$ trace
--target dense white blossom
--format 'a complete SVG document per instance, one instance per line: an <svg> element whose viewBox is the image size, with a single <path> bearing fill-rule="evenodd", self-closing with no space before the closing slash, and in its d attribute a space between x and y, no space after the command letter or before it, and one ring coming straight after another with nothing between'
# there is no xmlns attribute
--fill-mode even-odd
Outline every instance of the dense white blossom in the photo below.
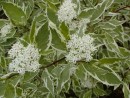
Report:
<svg viewBox="0 0 130 98"><path fill-rule="evenodd" d="M16 42L18 43L15 43L9 51L8 50L9 57L13 59L20 54L22 54L24 47L20 42Z"/></svg>
<svg viewBox="0 0 130 98"><path fill-rule="evenodd" d="M6 35L10 33L11 29L12 28L10 24L6 24L8 25L4 25L1 29L0 31L1 37L5 37Z"/></svg>
<svg viewBox="0 0 130 98"><path fill-rule="evenodd" d="M83 59L87 59L86 60L88 63L91 59L92 61L92 56L93 52L97 49L96 48L93 44L94 39L89 35L84 34L82 37L78 36L78 34L75 34L71 35L71 37L67 44L67 48L69 51L69 52L66 56L66 60L70 62L77 63L75 62Z"/></svg>
<svg viewBox="0 0 130 98"><path fill-rule="evenodd" d="M59 21L63 22L64 21L68 23L71 22L72 19L76 18L77 15L75 9L77 7L76 4L73 3L72 0L64 0L63 4L61 5L59 9L57 14L58 16Z"/></svg>
<svg viewBox="0 0 130 98"><path fill-rule="evenodd" d="M12 58L12 61L9 65L9 70L15 72L21 73L25 73L25 71L34 72L38 70L40 65L39 62L40 56L39 52L37 48L35 48L35 46L30 44L26 47L25 47L19 42L15 43L12 47L12 49L10 49L8 53L10 58Z"/></svg>

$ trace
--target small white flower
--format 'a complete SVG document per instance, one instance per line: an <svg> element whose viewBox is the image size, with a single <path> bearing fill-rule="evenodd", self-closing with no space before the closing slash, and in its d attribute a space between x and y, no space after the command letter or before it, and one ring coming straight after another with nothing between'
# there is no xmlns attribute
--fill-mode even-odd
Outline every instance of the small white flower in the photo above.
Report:
<svg viewBox="0 0 130 98"><path fill-rule="evenodd" d="M11 63L9 65L9 70L15 72L21 73L22 74L26 72L24 71L34 72L38 70L40 65L39 62L40 56L39 52L37 48L35 48L35 46L30 44L26 47L25 47L19 42L15 43L12 47L12 49L10 49L8 53L10 58L13 59Z"/></svg>
<svg viewBox="0 0 130 98"><path fill-rule="evenodd" d="M96 48L93 44L94 39L89 35L84 35L81 37L80 38L77 34L73 34L72 36L71 34L71 37L67 44L67 48L69 51L69 52L66 56L66 60L70 62L77 63L75 62L83 59L87 59L86 60L88 63L91 59L92 61L92 56L93 52L97 49Z"/></svg>
<svg viewBox="0 0 130 98"><path fill-rule="evenodd" d="M77 15L75 9L77 7L76 4L73 3L72 0L64 0L63 4L61 5L57 13L59 21L63 22L64 21L68 23L69 21L70 23L72 19L76 18Z"/></svg>
<svg viewBox="0 0 130 98"><path fill-rule="evenodd" d="M69 24L70 31L71 30L79 29L78 30L82 27L84 32L87 26L87 24L91 21L88 19L82 19L80 20L72 20Z"/></svg>
<svg viewBox="0 0 130 98"><path fill-rule="evenodd" d="M16 42L8 52L10 58L14 58L20 54L22 54L22 52L25 47L19 42L17 42L17 44Z"/></svg>
<svg viewBox="0 0 130 98"><path fill-rule="evenodd" d="M81 85L84 87L86 87L90 89L95 87L97 83L98 82L91 77L90 78L90 74L89 76L86 72L85 75L84 79L81 80Z"/></svg>
<svg viewBox="0 0 130 98"><path fill-rule="evenodd" d="M75 74L77 67L78 66L72 65L72 67L70 69L70 75L71 75Z"/></svg>
<svg viewBox="0 0 130 98"><path fill-rule="evenodd" d="M5 37L6 35L10 33L11 28L12 28L10 24L6 24L8 25L4 25L1 29L0 32L1 33L1 37Z"/></svg>
<svg viewBox="0 0 130 98"><path fill-rule="evenodd" d="M85 87L89 88L90 89L95 87L96 85L96 80L95 82L92 78L88 77L87 79L84 79L84 81L81 81L82 86Z"/></svg>

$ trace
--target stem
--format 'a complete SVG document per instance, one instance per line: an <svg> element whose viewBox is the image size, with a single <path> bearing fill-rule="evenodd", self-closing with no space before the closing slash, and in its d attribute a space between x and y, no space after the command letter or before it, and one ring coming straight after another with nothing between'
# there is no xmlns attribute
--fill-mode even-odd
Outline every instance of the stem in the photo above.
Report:
<svg viewBox="0 0 130 98"><path fill-rule="evenodd" d="M127 6L122 7L114 11L116 13L120 11L121 10L128 8L130 8L130 6L127 5Z"/></svg>
<svg viewBox="0 0 130 98"><path fill-rule="evenodd" d="M64 57L60 59L55 61L50 64L48 64L47 66L43 66L39 68L41 69L44 69L56 64L57 63L65 59L65 57Z"/></svg>

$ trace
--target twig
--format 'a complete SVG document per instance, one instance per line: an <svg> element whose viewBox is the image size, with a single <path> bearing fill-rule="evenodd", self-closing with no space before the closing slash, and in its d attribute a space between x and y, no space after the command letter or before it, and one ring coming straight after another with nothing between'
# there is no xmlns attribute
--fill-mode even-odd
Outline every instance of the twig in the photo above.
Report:
<svg viewBox="0 0 130 98"><path fill-rule="evenodd" d="M43 66L39 68L42 69L44 70L44 69L54 65L59 62L65 59L65 57L64 57L60 59L55 61L50 64L48 64L47 66ZM10 75L0 77L0 81L6 80L11 78L19 74L20 73L11 73L13 74L8 74Z"/></svg>
<svg viewBox="0 0 130 98"><path fill-rule="evenodd" d="M48 64L47 66L43 66L39 68L41 69L44 69L56 64L57 63L65 59L65 57L64 57L60 59L55 61L50 64Z"/></svg>
<svg viewBox="0 0 130 98"><path fill-rule="evenodd" d="M122 7L114 11L116 13L120 11L121 10L128 8L130 8L130 6L127 5L127 6Z"/></svg>

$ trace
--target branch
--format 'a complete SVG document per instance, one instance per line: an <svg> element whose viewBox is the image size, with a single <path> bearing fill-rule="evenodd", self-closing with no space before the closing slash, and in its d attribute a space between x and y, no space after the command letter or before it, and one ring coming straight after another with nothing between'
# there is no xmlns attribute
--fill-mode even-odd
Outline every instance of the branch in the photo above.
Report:
<svg viewBox="0 0 130 98"><path fill-rule="evenodd" d="M120 11L121 10L128 8L130 8L130 6L127 5L127 6L122 7L114 11L116 13Z"/></svg>
<svg viewBox="0 0 130 98"><path fill-rule="evenodd" d="M19 75L19 73L10 73L5 75L1 77L0 76L0 81L6 80L11 78L17 75ZM44 70L44 69L52 66L61 61L65 59L65 57L62 58L51 63L46 66L43 66L39 68L42 69Z"/></svg>
<svg viewBox="0 0 130 98"><path fill-rule="evenodd" d="M55 61L50 64L48 64L47 66L43 66L39 68L41 69L44 69L54 65L59 62L65 59L65 57L64 57L60 59Z"/></svg>

